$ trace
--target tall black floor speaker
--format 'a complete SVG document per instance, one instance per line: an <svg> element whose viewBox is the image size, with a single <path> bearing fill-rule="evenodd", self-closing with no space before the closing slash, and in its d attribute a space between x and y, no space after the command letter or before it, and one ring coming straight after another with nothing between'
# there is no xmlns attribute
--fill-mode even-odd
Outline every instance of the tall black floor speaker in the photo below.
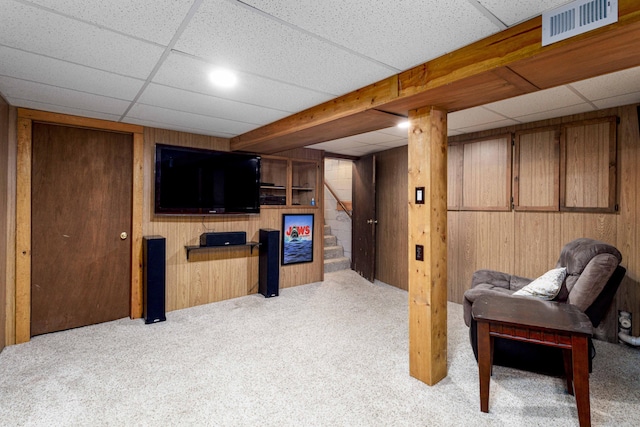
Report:
<svg viewBox="0 0 640 427"><path fill-rule="evenodd" d="M280 234L279 230L273 229L260 229L259 234L259 240L260 244L259 251L259 292L266 297L271 297L278 296L279 292L279 259L280 251L279 244Z"/></svg>
<svg viewBox="0 0 640 427"><path fill-rule="evenodd" d="M166 270L166 238L159 236L143 237L143 287L144 293L143 314L146 324L154 323L166 320L165 309L165 290L166 286L165 282Z"/></svg>

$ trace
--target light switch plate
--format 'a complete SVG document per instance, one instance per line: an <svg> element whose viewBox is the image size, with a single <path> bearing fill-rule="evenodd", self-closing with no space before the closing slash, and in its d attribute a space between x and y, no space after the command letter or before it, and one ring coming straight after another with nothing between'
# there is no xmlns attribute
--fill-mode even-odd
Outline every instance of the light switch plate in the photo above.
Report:
<svg viewBox="0 0 640 427"><path fill-rule="evenodd" d="M425 196L425 187L416 187L415 190L415 203L418 204L424 204Z"/></svg>

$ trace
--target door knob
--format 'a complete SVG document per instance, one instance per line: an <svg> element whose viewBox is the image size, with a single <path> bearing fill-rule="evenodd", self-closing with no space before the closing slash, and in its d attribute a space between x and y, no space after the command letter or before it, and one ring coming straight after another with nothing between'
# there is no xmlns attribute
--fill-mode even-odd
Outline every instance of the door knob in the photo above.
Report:
<svg viewBox="0 0 640 427"><path fill-rule="evenodd" d="M126 240L128 236L127 232L122 232L120 235L121 240Z"/></svg>

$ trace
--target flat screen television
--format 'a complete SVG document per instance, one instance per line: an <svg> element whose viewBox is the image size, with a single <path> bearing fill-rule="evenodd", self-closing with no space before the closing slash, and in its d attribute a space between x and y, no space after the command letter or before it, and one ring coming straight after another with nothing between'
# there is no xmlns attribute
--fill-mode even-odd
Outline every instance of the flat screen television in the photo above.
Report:
<svg viewBox="0 0 640 427"><path fill-rule="evenodd" d="M260 188L260 173L261 159L259 155L218 151L156 144L155 157L155 198L154 213L161 215L198 215L233 214L255 214L260 212L259 196Z"/></svg>

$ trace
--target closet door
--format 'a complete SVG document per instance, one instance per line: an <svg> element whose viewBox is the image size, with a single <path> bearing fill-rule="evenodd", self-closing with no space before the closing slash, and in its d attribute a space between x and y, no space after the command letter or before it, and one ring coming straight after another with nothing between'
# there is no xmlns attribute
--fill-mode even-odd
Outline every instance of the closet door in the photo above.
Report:
<svg viewBox="0 0 640 427"><path fill-rule="evenodd" d="M32 270L31 293L31 336L118 319L129 316L131 264L131 246L130 242L132 202L132 135L54 125L33 123L32 190Z"/></svg>

